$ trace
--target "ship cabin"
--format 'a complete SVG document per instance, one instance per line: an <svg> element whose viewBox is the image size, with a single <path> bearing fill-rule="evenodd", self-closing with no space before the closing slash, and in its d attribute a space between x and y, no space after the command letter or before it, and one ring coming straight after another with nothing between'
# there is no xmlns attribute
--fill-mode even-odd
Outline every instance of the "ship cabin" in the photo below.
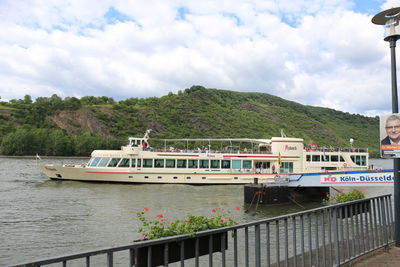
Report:
<svg viewBox="0 0 400 267"><path fill-rule="evenodd" d="M319 147L314 144L305 146L302 138L274 137L269 139L164 139L164 149L154 149L149 145L147 136L140 138L130 137L128 145L124 146L118 151L103 151L99 150L93 151L91 160L87 163L87 167L126 167L144 171L161 171L165 172L169 169L184 172L209 172L240 173L244 172L272 174L277 173L292 173L321 172L339 170L360 170L368 168L368 149ZM180 141L188 145L184 148L174 148L167 145L167 141L172 142ZM208 143L200 148L189 148L189 142L198 142L202 141ZM211 143L217 141L228 145L218 147L221 149L212 149Z"/></svg>

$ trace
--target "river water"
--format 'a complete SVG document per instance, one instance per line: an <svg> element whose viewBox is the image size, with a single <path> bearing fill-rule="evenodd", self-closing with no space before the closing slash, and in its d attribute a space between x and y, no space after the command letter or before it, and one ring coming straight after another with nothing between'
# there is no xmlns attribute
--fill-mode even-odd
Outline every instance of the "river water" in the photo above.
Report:
<svg viewBox="0 0 400 267"><path fill-rule="evenodd" d="M134 212L141 211L145 207L156 213L163 213L170 218L181 218L189 213L195 215L211 215L211 210L218 207L231 212L232 217L239 222L246 222L303 210L298 206L289 204L285 205L255 208L243 204L243 185L202 186L178 185L142 185L99 183L90 183L71 181L51 181L36 168L37 161L32 158L0 158L0 266L5 265L100 248L127 244L140 237L137 231L139 224ZM366 188L366 196L370 196L394 192L393 187ZM84 159L43 159L41 163L61 164L66 163L85 163ZM376 166L387 168L391 167L392 160L369 160ZM319 203L304 203L305 208L319 207ZM242 207L241 211L233 210L236 206Z"/></svg>

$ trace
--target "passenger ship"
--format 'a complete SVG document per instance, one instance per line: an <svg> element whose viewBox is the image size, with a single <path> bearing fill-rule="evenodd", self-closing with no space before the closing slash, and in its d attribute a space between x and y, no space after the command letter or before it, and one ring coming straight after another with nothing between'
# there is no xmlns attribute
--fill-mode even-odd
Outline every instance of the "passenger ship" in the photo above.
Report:
<svg viewBox="0 0 400 267"><path fill-rule="evenodd" d="M290 174L323 173L346 171L360 171L368 169L368 150L356 148L338 148L318 147L314 144L305 146L302 138L274 137L267 139L166 139L164 149L155 149L149 146L149 136L150 130L148 130L143 138L130 137L128 145L122 146L120 150L96 150L92 152L90 160L84 165L66 164L59 166L48 164L39 165L40 170L51 179L108 182L141 183L209 184L244 184L253 182L256 177L260 183L274 182L277 178L286 176ZM166 146L168 141L177 142L201 142L210 144L202 149L178 149ZM218 142L229 145L219 151L211 150L211 143ZM243 148L244 144L248 145Z"/></svg>

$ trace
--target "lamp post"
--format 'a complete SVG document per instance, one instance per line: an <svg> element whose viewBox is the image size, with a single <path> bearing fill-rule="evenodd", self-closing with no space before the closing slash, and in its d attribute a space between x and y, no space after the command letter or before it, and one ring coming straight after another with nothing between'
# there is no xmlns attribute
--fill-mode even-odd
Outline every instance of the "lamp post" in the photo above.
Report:
<svg viewBox="0 0 400 267"><path fill-rule="evenodd" d="M372 23L385 26L385 36L384 40L390 42L391 56L391 73L392 95L392 113L398 113L398 99L397 88L396 65L396 53L395 55L396 42L400 37L400 27L399 23L400 17L400 7L396 7L398 8L393 8L383 11L376 15L372 19ZM394 217L395 229L394 238L396 247L400 247L400 183L399 176L400 162L400 158L394 158Z"/></svg>

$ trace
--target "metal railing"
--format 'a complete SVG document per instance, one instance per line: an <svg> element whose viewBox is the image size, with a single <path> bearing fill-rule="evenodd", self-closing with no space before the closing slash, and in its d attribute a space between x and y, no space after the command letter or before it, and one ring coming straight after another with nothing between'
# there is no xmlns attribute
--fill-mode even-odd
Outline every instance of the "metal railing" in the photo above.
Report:
<svg viewBox="0 0 400 267"><path fill-rule="evenodd" d="M194 237L185 235L138 242L127 245L84 252L9 266L40 266L57 263L63 266L179 266L311 266L339 266L367 253L389 245L393 238L393 217L391 195L381 196L328 206L305 211L233 226L200 232Z"/></svg>

